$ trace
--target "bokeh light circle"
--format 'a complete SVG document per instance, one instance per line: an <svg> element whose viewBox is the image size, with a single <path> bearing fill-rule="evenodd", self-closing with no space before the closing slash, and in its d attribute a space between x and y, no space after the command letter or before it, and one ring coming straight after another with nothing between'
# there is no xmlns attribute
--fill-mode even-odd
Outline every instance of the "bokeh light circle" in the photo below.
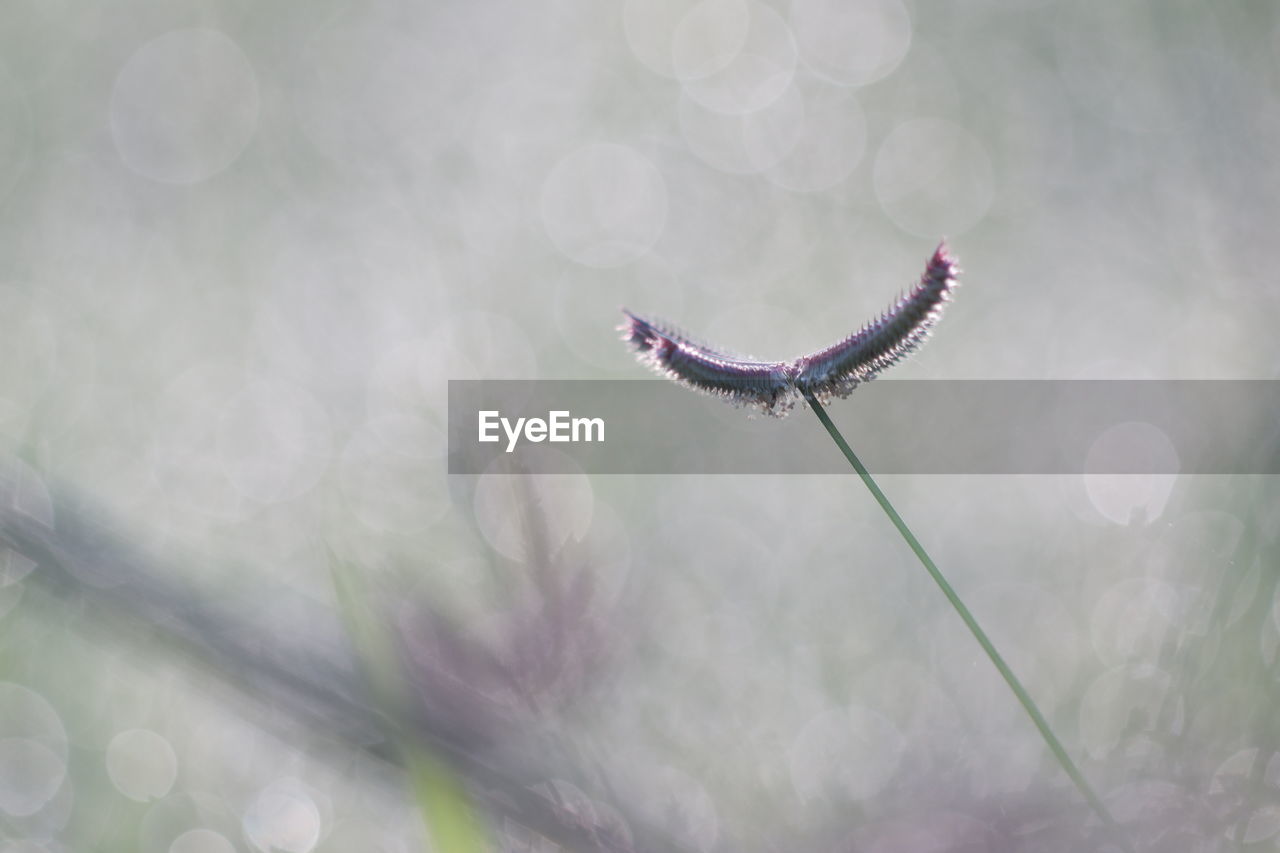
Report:
<svg viewBox="0 0 1280 853"><path fill-rule="evenodd" d="M12 683L0 683L0 811L12 817L25 817L41 812L62 787L67 775L67 735L59 715L44 697L28 688Z"/></svg>
<svg viewBox="0 0 1280 853"><path fill-rule="evenodd" d="M189 184L208 179L231 165L250 144L259 121L259 86L252 65L237 44L221 32L205 29L187 29L169 32L140 47L122 68L115 82L110 107L112 137L122 161L135 173L164 183Z"/></svg>
<svg viewBox="0 0 1280 853"><path fill-rule="evenodd" d="M33 840L15 840L17 841L7 842L4 847L0 847L0 853L55 853L52 848ZM60 847L56 853L63 853Z"/></svg>
<svg viewBox="0 0 1280 853"><path fill-rule="evenodd" d="M212 830L204 828L199 828L190 830L175 838L167 853L235 853L235 848L229 840L221 834Z"/></svg>
<svg viewBox="0 0 1280 853"><path fill-rule="evenodd" d="M801 58L813 71L835 83L846 86L864 86L891 74L905 57L912 42L912 23L907 9L900 0L862 0L856 3L844 3L837 0L796 0L791 4L790 23L799 46Z"/></svg>
<svg viewBox="0 0 1280 853"><path fill-rule="evenodd" d="M1181 617L1185 609L1174 586L1154 578L1128 578L1115 583L1098 597L1091 617L1091 635L1095 652L1102 661L1110 666L1125 664L1156 663L1169 643L1184 631Z"/></svg>
<svg viewBox="0 0 1280 853"><path fill-rule="evenodd" d="M765 175L775 184L798 192L813 192L829 189L847 178L864 158L867 139L867 119L857 99L849 92L816 81L802 88L802 119L788 133L758 120L748 124L744 132L747 152L754 162L770 165Z"/></svg>
<svg viewBox="0 0 1280 853"><path fill-rule="evenodd" d="M311 394L300 387L274 380L263 379L252 382L226 404L220 415L217 428L217 448L223 470L239 494L263 503L275 503L297 497L313 487L328 467L331 454L331 431L327 413Z"/></svg>
<svg viewBox="0 0 1280 853"><path fill-rule="evenodd" d="M623 25L626 41L633 55L650 70L665 77L677 77L672 46L675 33L692 7L699 0L626 0L623 11ZM745 27L740 37L745 39Z"/></svg>
<svg viewBox="0 0 1280 853"><path fill-rule="evenodd" d="M321 836L322 820L318 805L302 783L292 777L284 777L270 784L260 791L243 815L244 834L256 848L264 853L309 853L317 844Z"/></svg>
<svg viewBox="0 0 1280 853"><path fill-rule="evenodd" d="M226 405L244 386L244 376L215 362L206 362L189 368L172 380L162 392L152 414L152 433L148 456L152 477L174 507L222 519L240 519L245 511L245 499L232 485L221 463L218 442L218 427Z"/></svg>
<svg viewBox="0 0 1280 853"><path fill-rule="evenodd" d="M547 234L558 250L571 259L587 266L604 268L620 266L631 262L648 252L662 233L667 217L667 193L664 178L648 159L629 147L613 144L590 144L566 155L551 171L541 189L540 215Z"/></svg>
<svg viewBox="0 0 1280 853"><path fill-rule="evenodd" d="M981 142L965 129L951 121L937 118L922 118L905 122L894 129L883 142L876 157L873 178L876 196L883 210L898 227L911 234L930 239L961 234L976 225L987 213L994 198L994 178L990 157Z"/></svg>
<svg viewBox="0 0 1280 853"><path fill-rule="evenodd" d="M1150 522L1163 514L1172 493L1180 466L1179 455L1168 435L1160 428L1146 422L1125 422L1108 428L1096 438L1086 454L1084 481L1087 494L1095 510L1110 521L1120 525ZM1136 473L1088 473L1124 471L1131 466Z"/></svg>
<svg viewBox="0 0 1280 853"><path fill-rule="evenodd" d="M810 720L793 742L788 756L792 784L801 800L808 801L826 797L831 789L855 800L867 799L883 790L897 770L905 747L905 741L892 722L881 714L859 706L852 706L847 712L827 711Z"/></svg>
<svg viewBox="0 0 1280 853"><path fill-rule="evenodd" d="M1208 792L1224 821L1226 837L1244 844L1256 844L1280 834L1280 803L1275 802L1280 790L1280 757L1273 750L1267 749L1268 757L1259 769L1259 750L1255 746L1237 751L1219 765L1209 786ZM1242 837L1236 838L1236 828L1241 824L1238 810L1251 807L1243 824Z"/></svg>
<svg viewBox="0 0 1280 853"><path fill-rule="evenodd" d="M370 6L361 13L317 17L299 42L292 72L295 84L289 93L289 104L303 133L321 152L340 165L370 174L415 155L418 151L440 145L459 129L458 123L437 121L441 104L457 94L455 78L450 74L475 58L474 47L440 33L414 32L411 27L388 26Z"/></svg>
<svg viewBox="0 0 1280 853"><path fill-rule="evenodd" d="M737 0L706 0L690 11L675 34L676 70L683 80L685 94L707 109L720 113L738 115L747 114L768 107L790 87L798 63L795 43L787 24L778 13L759 2L742 3ZM738 33L739 24L745 24L745 31ZM727 44L723 36L730 32Z"/></svg>
<svg viewBox="0 0 1280 853"><path fill-rule="evenodd" d="M751 10L748 0L701 0L689 8L677 23L672 34L670 48L674 73L680 79L686 81L704 78L726 69L742 51L747 41L751 25Z"/></svg>
<svg viewBox="0 0 1280 853"><path fill-rule="evenodd" d="M1100 674L1088 686L1080 703L1079 726L1081 744L1092 758L1104 759L1123 746L1130 755L1151 747L1154 728L1161 724L1175 727L1182 711L1180 698L1171 694L1174 689L1171 677L1161 669L1147 665L1115 667ZM1174 703L1171 711L1161 710L1170 702Z"/></svg>
<svg viewBox="0 0 1280 853"><path fill-rule="evenodd" d="M66 763L52 749L32 739L0 738L0 810L11 816L28 816L39 812L57 793L66 775Z"/></svg>
<svg viewBox="0 0 1280 853"><path fill-rule="evenodd" d="M373 368L366 385L366 406L371 418L390 416L397 417L428 418L442 423L446 414L448 381L463 379L527 379L539 377L536 350L523 325L507 315L487 312L451 312L422 337L400 342L390 347ZM439 456L439 450L427 449L428 455Z"/></svg>
<svg viewBox="0 0 1280 853"><path fill-rule="evenodd" d="M260 295L255 299L254 336L268 362L267 370L320 391L330 400L358 389L373 365L394 342L412 338L434 323L444 307L438 303L448 291L432 282L431 253L415 245L420 236L393 210L376 210L338 238L331 234L329 222L293 222L264 237L273 244L263 252Z"/></svg>
<svg viewBox="0 0 1280 853"><path fill-rule="evenodd" d="M804 102L794 85L766 108L743 115L727 115L707 109L687 95L682 96L678 108L681 135L692 152L715 169L732 174L756 173L768 168L790 153L799 139L804 122Z"/></svg>
<svg viewBox="0 0 1280 853"><path fill-rule="evenodd" d="M134 729L121 732L111 739L106 752L106 767L111 781L122 794L135 801L145 802L166 796L174 785L178 773L177 757L168 740L154 731L143 729Z"/></svg>

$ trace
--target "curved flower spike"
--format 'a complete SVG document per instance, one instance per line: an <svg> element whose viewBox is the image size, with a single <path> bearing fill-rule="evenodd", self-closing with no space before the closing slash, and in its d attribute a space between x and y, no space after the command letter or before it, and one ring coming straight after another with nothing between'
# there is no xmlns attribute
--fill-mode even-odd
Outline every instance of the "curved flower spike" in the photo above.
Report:
<svg viewBox="0 0 1280 853"><path fill-rule="evenodd" d="M784 362L769 362L736 356L695 342L680 332L622 309L627 319L619 329L640 360L661 374L696 390L727 399L736 405L754 407L771 416L784 417L808 393L824 404L834 397L846 398L859 384L869 381L920 347L938 321L958 282L959 267L942 242L934 252L919 282L879 317L845 339L825 349Z"/></svg>

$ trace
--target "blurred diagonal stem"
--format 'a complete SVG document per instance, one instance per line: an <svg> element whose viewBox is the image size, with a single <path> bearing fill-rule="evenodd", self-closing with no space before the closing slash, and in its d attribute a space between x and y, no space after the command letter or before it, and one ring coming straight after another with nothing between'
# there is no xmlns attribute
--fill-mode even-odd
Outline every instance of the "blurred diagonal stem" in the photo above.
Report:
<svg viewBox="0 0 1280 853"><path fill-rule="evenodd" d="M1025 688L995 647L976 619L955 591L845 439L824 408L812 394L806 391L805 398L822 424L858 475L965 624L1007 684L1036 727L1052 753L1089 805L1125 851L1134 853L1134 849L1122 829L1078 768Z"/></svg>
<svg viewBox="0 0 1280 853"><path fill-rule="evenodd" d="M70 490L53 490L57 529L10 505L0 505L0 559L9 547L40 565L30 577L76 613L77 618L195 665L269 709L265 724L277 716L330 742L347 744L383 765L407 770L417 801L434 814L436 843L450 853L485 841L477 822L480 811L525 829L575 853L618 853L622 848L598 837L591 827L569 819L535 787L548 779L546 768L517 747L498 751L473 741L449 721L419 705L402 710L403 719L392 719L380 702L370 702L369 675L379 680L396 673L364 673L360 680L349 660L265 634L231 610L219 606L177 579L181 573L152 564L145 554L116 537L113 523ZM636 843L626 848L665 853L688 853L693 847L637 814L624 816ZM375 660L391 659L377 651L386 634L351 638L366 651L373 645ZM337 593L358 606L360 597L341 585Z"/></svg>

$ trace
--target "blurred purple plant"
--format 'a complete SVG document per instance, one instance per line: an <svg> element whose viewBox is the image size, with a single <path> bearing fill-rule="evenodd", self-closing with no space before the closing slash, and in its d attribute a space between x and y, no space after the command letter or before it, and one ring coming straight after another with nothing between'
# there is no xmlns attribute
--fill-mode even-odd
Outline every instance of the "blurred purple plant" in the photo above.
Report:
<svg viewBox="0 0 1280 853"><path fill-rule="evenodd" d="M490 743L521 728L516 724L560 708L580 694L610 652L610 637L600 613L601 604L587 543L571 540L554 550L549 543L541 505L528 476L511 478L524 493L515 502L525 543L524 559L516 563L509 587L518 590L501 608L500 615L481 626L463 626L429 602L411 602L400 610L398 629L413 692L432 717L450 722L457 734L478 743Z"/></svg>

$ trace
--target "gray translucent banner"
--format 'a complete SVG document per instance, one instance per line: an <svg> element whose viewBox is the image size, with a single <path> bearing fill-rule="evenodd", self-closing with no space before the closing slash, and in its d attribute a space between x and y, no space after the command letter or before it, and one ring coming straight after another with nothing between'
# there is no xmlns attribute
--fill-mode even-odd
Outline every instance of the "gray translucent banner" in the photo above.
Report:
<svg viewBox="0 0 1280 853"><path fill-rule="evenodd" d="M833 401L826 410L873 474L1280 474L1280 381L1254 380L1228 381L930 381L876 380L858 388L848 399ZM450 474L477 474L487 472L633 474L848 474L851 469L814 415L801 406L784 419L761 416L663 380L500 381L449 381L448 453Z"/></svg>

